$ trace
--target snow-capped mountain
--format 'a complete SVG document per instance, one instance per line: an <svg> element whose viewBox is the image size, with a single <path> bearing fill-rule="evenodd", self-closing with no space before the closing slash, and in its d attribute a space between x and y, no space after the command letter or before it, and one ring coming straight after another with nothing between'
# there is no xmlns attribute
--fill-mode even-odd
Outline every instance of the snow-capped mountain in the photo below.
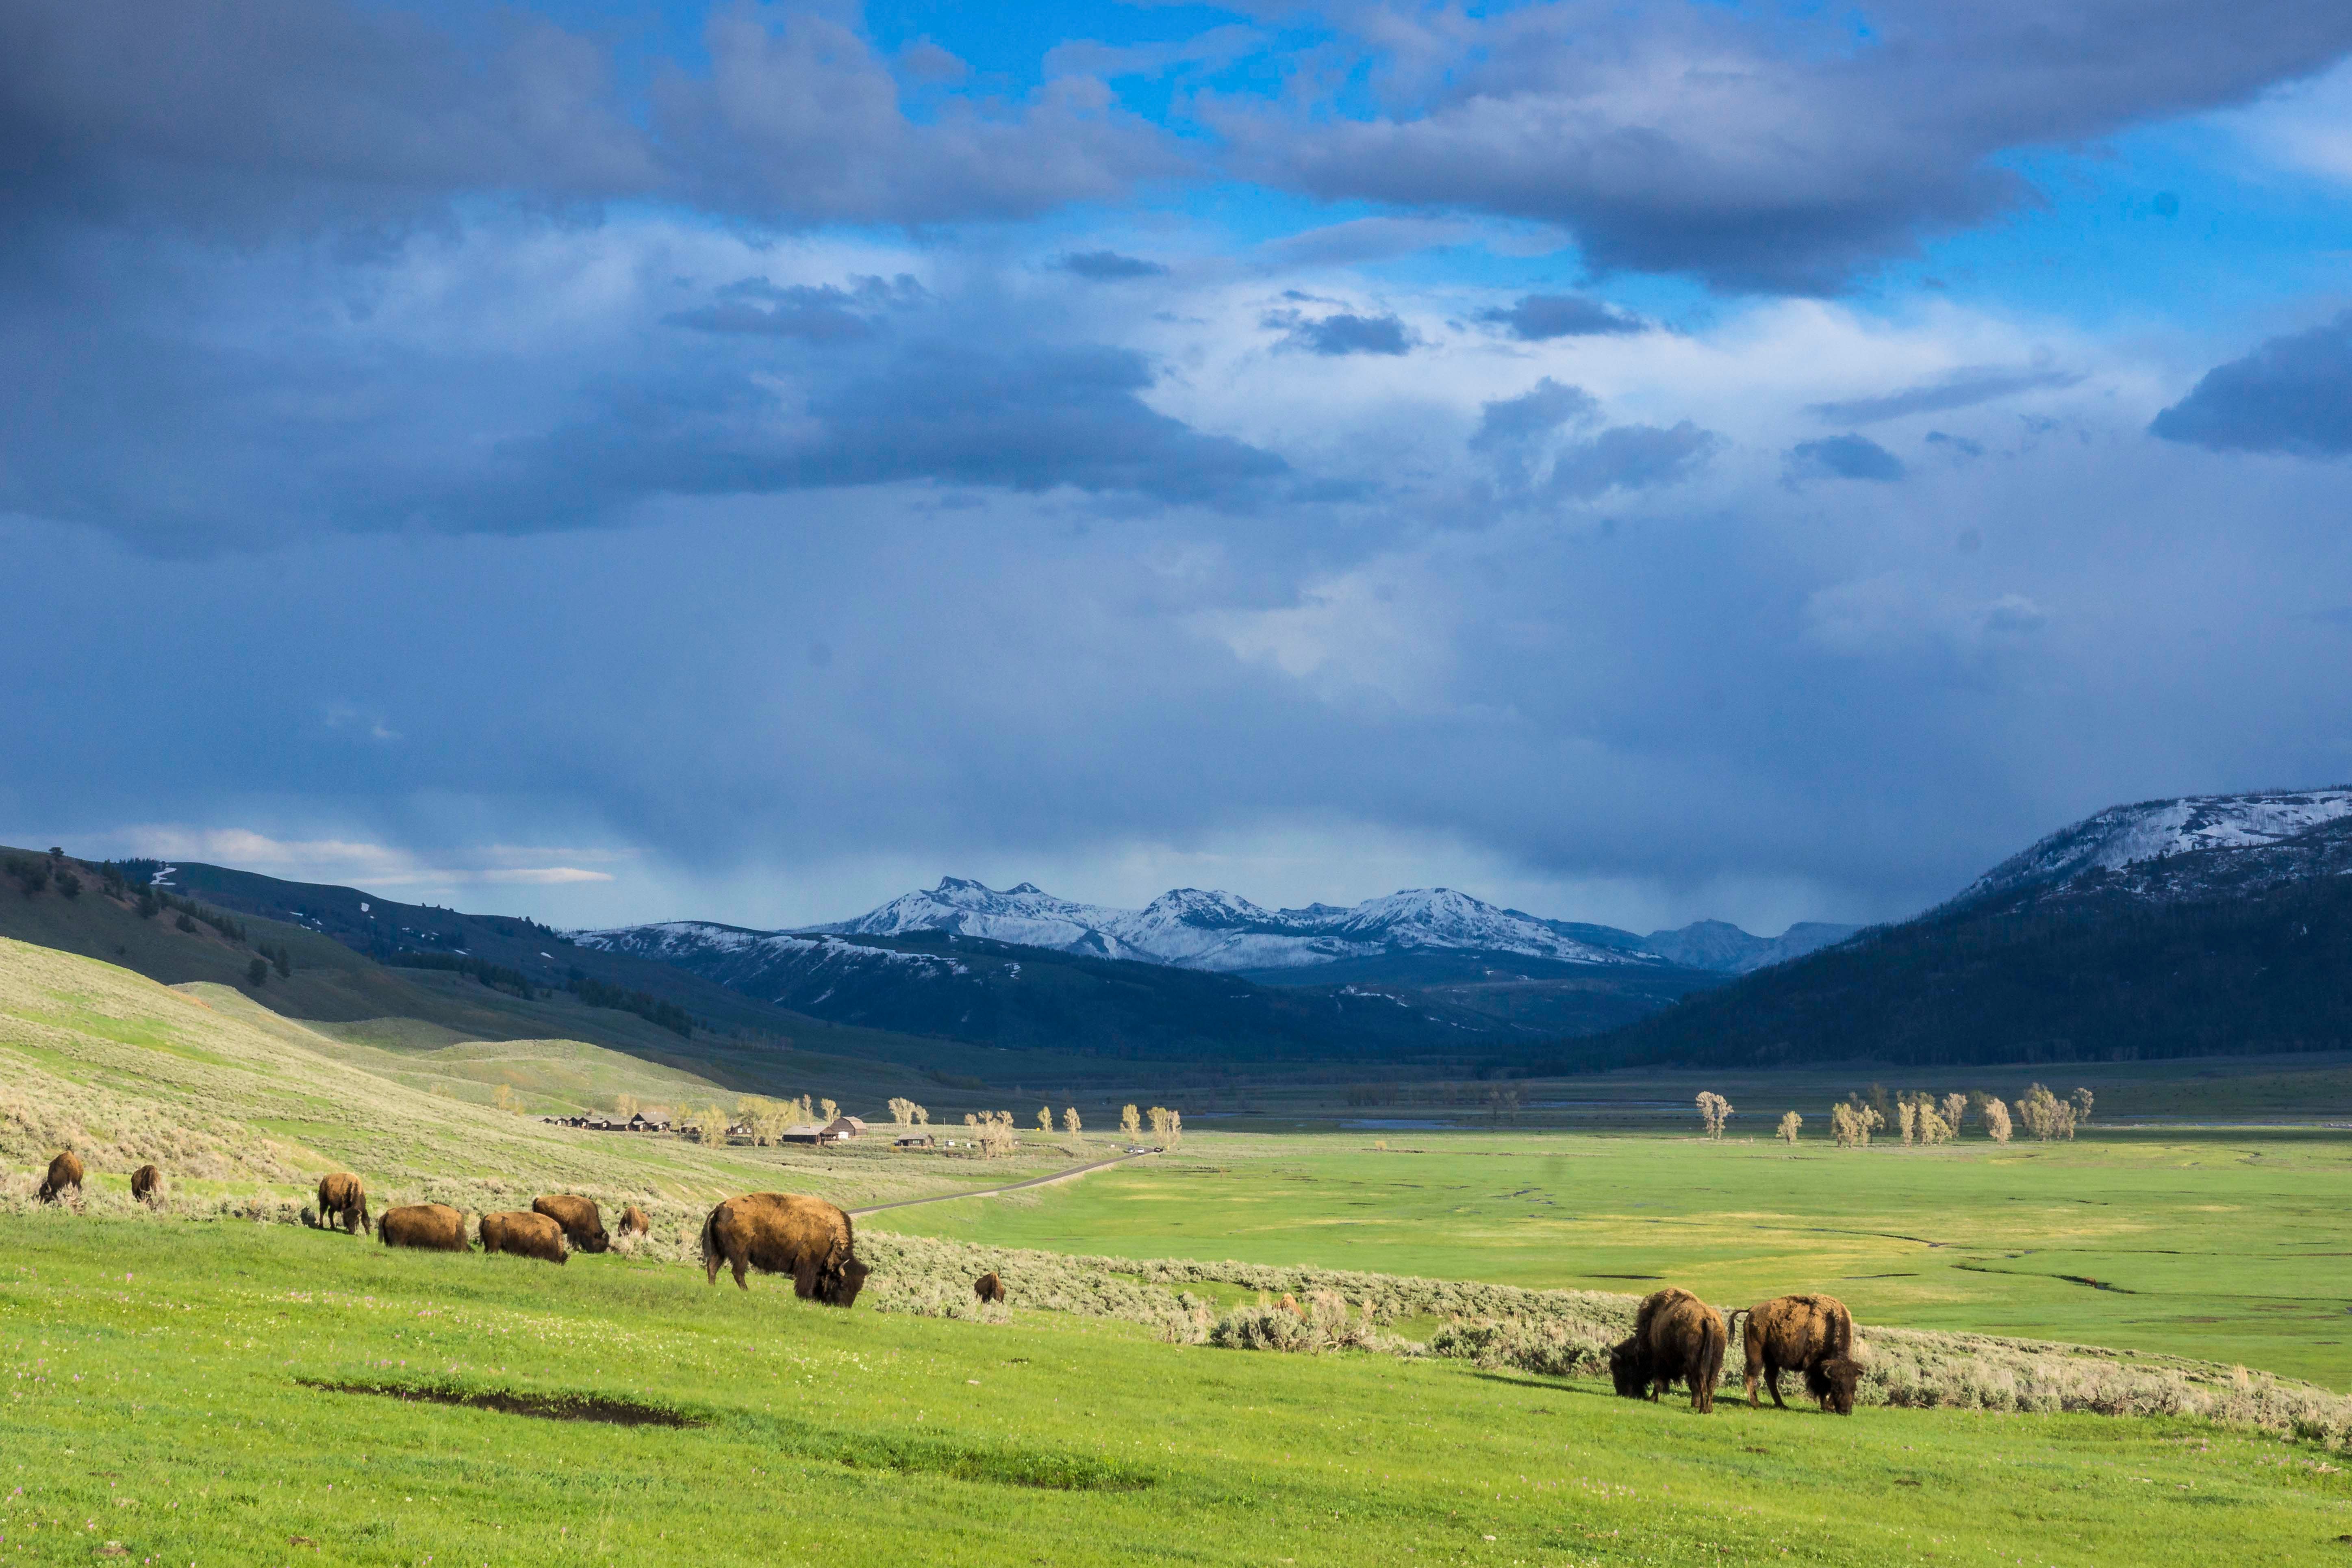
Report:
<svg viewBox="0 0 2352 1568"><path fill-rule="evenodd" d="M1139 911L1059 900L1025 882L1002 892L968 879L944 878L937 888L903 896L853 920L807 929L810 934L893 936L919 931L946 931L1084 955L1129 960L1217 972L1293 968L1403 950L1477 952L1579 964L1657 963L1658 956L1635 947L1612 947L1579 940L1549 922L1445 889L1405 890L1348 908L1322 905L1273 911L1226 892L1183 889L1162 894Z"/></svg>
<svg viewBox="0 0 2352 1568"><path fill-rule="evenodd" d="M2095 889L2175 899L2252 889L2305 877L2352 871L2352 785L2315 790L2181 797L2109 808L2053 834L1990 869L1948 907L1974 907Z"/></svg>

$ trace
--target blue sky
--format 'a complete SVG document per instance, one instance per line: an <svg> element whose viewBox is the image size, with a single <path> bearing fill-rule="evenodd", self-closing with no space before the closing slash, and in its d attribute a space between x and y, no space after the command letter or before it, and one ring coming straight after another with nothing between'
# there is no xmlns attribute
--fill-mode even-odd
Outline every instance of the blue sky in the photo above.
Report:
<svg viewBox="0 0 2352 1568"><path fill-rule="evenodd" d="M1547 915L1633 925L1901 917L2061 823L2118 800L2352 778L2352 545L2344 534L2352 409L2352 14L2314 5L1924 0L1849 8L1556 3L1503 6L351 5L350 0L33 0L0 23L0 531L12 607L0 625L15 740L0 752L0 837L97 854L166 853L579 924L692 915L768 925L836 917L947 872L1130 903L1188 883L1292 905L1443 883Z"/></svg>

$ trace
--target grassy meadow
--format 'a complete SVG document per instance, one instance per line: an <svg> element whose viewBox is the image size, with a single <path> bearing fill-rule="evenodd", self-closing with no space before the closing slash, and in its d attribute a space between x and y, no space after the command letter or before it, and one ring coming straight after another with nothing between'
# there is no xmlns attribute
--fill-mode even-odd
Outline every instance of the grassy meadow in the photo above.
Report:
<svg viewBox="0 0 2352 1568"><path fill-rule="evenodd" d="M1864 1408L1850 1419L1722 1404L1713 1416L1612 1398L1602 1386L1369 1355L1287 1356L1158 1343L1132 1325L1017 1310L995 1325L799 1304L772 1279L746 1295L681 1268L607 1255L554 1268L506 1258L387 1252L368 1241L279 1226L168 1224L47 1215L0 1216L0 1561L220 1563L496 1563L554 1562L1406 1564L2081 1563L2340 1562L2352 1524L2352 1475L2314 1447L2193 1422ZM336 1390L336 1384L498 1401L491 1409ZM625 1426L512 1413L519 1406L691 1424Z"/></svg>
<svg viewBox="0 0 2352 1568"><path fill-rule="evenodd" d="M2070 1143L1966 1142L1910 1150L1881 1140L1866 1150L1683 1136L1425 1133L1188 1137L1181 1153L1007 1198L927 1205L893 1217L894 1228L982 1243L1132 1257L1185 1256L1633 1293L1678 1283L1716 1302L1742 1303L1798 1289L1836 1293L1865 1321L2074 1341L2234 1363L2352 1388L2352 1293L2343 1261L2352 1237L2352 1137L2303 1134L2093 1136Z"/></svg>

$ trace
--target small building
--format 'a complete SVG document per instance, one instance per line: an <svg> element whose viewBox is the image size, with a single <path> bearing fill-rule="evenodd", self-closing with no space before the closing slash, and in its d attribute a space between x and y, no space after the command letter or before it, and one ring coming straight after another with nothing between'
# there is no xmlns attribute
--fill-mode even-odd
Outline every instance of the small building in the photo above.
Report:
<svg viewBox="0 0 2352 1568"><path fill-rule="evenodd" d="M894 1147L905 1149L931 1147L933 1142L931 1135L926 1133L910 1135L898 1138L895 1142Z"/></svg>
<svg viewBox="0 0 2352 1568"><path fill-rule="evenodd" d="M854 1139L862 1135L866 1130L866 1124L860 1120L845 1116L838 1116L824 1127L823 1131L836 1140Z"/></svg>
<svg viewBox="0 0 2352 1568"><path fill-rule="evenodd" d="M829 1124L808 1123L786 1127L779 1135L779 1142L787 1143L823 1145L839 1142L839 1136Z"/></svg>

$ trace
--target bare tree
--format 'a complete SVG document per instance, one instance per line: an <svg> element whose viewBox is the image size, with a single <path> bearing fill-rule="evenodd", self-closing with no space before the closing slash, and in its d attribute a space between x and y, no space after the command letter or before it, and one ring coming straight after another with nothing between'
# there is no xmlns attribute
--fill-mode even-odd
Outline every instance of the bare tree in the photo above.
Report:
<svg viewBox="0 0 2352 1568"><path fill-rule="evenodd" d="M1082 1124L1079 1112L1075 1106L1066 1107L1063 1119L1064 1129L1066 1134L1074 1138L1079 1136L1082 1131Z"/></svg>
<svg viewBox="0 0 2352 1568"><path fill-rule="evenodd" d="M916 1108L912 1101L902 1097L891 1097L887 1103L895 1125L902 1129L912 1124L912 1114Z"/></svg>
<svg viewBox="0 0 2352 1568"><path fill-rule="evenodd" d="M1958 1137L1968 1104L1968 1095L1955 1091L1942 1097L1941 1116L1949 1130L1949 1136L1954 1139Z"/></svg>
<svg viewBox="0 0 2352 1568"><path fill-rule="evenodd" d="M1841 1101L1833 1104L1832 1113L1833 1136L1839 1147L1867 1147L1873 1131L1885 1126L1885 1119L1874 1105Z"/></svg>
<svg viewBox="0 0 2352 1568"><path fill-rule="evenodd" d="M1914 1114L1919 1141L1924 1144L1932 1146L1950 1142L1954 1129L1938 1112L1934 1099L1923 1093L1914 1102Z"/></svg>
<svg viewBox="0 0 2352 1568"><path fill-rule="evenodd" d="M1121 1113L1120 1129L1122 1135L1131 1139L1138 1136L1140 1131L1138 1109L1133 1103L1128 1103L1123 1106Z"/></svg>
<svg viewBox="0 0 2352 1568"><path fill-rule="evenodd" d="M1169 1112L1165 1107L1152 1106L1145 1114L1150 1124L1154 1139L1164 1144L1168 1142Z"/></svg>
<svg viewBox="0 0 2352 1568"><path fill-rule="evenodd" d="M1181 1110L1171 1109L1168 1112L1167 1137L1171 1147L1181 1146L1183 1135L1183 1130Z"/></svg>
<svg viewBox="0 0 2352 1568"><path fill-rule="evenodd" d="M2087 1123L2091 1118L2094 1097L2093 1092L2086 1088L2077 1086L2069 1098L2074 1109L2077 1124Z"/></svg>
<svg viewBox="0 0 2352 1568"><path fill-rule="evenodd" d="M1986 1097L1981 1113L1988 1136L1998 1144L2005 1144L2011 1141L2013 1131L2011 1120L2007 1106L1999 1098Z"/></svg>
<svg viewBox="0 0 2352 1568"><path fill-rule="evenodd" d="M1043 1133L1050 1134L1054 1129L1054 1119L1049 1107L1041 1105L1037 1117L1037 1124L1039 1131Z"/></svg>
<svg viewBox="0 0 2352 1568"><path fill-rule="evenodd" d="M1914 1142L1918 1131L1917 1109L1916 1100L1906 1095L1898 1099L1895 1109L1899 1126L1900 1142L1907 1148Z"/></svg>
<svg viewBox="0 0 2352 1568"><path fill-rule="evenodd" d="M840 1111L838 1104L830 1098L821 1101L822 1122L828 1125L839 1118Z"/></svg>
<svg viewBox="0 0 2352 1568"><path fill-rule="evenodd" d="M1792 1110L1784 1113L1779 1123L1777 1135L1782 1141L1793 1146L1798 1141L1803 1120L1800 1114Z"/></svg>
<svg viewBox="0 0 2352 1568"><path fill-rule="evenodd" d="M639 1098L632 1094L624 1093L615 1098L615 1112L622 1121L626 1121L636 1114L640 1105Z"/></svg>

